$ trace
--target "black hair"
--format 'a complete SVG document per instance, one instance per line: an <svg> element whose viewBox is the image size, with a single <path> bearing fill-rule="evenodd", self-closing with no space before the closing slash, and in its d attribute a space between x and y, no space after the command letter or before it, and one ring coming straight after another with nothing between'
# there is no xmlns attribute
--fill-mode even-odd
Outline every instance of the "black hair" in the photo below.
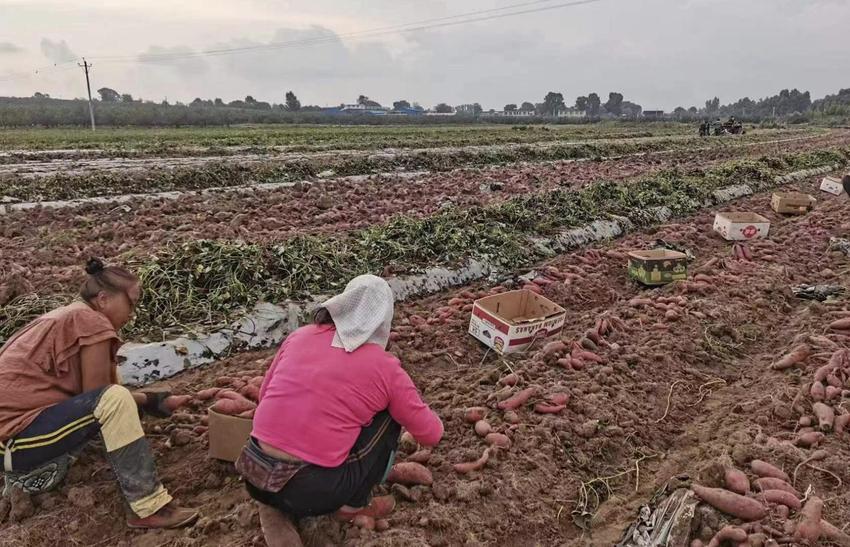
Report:
<svg viewBox="0 0 850 547"><path fill-rule="evenodd" d="M91 303L98 294L103 291L113 294L125 292L134 285L139 282L139 278L132 272L122 266L108 266L99 258L92 257L86 262L85 271L87 276L80 289L80 297L87 302Z"/></svg>

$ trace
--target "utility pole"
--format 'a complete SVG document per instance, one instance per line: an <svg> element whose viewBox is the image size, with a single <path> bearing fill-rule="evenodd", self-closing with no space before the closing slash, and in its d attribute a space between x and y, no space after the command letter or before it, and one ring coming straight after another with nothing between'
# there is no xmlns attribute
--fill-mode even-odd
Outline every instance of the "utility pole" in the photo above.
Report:
<svg viewBox="0 0 850 547"><path fill-rule="evenodd" d="M89 76L89 69L92 65L86 62L85 58L83 58L83 64L78 64L78 66L84 68L86 80L88 95L89 110L90 112L91 127L92 131L95 131L95 119L93 110L93 106L91 94L91 90Z"/></svg>

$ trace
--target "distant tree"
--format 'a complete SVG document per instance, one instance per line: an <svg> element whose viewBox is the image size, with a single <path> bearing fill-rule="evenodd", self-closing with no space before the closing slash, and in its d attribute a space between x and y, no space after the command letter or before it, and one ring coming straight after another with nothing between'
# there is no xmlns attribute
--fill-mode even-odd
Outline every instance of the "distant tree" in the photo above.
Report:
<svg viewBox="0 0 850 547"><path fill-rule="evenodd" d="M285 97L286 105L286 110L293 111L297 111L301 109L301 104L294 92L290 90L286 93Z"/></svg>
<svg viewBox="0 0 850 547"><path fill-rule="evenodd" d="M249 95L245 97L244 102L244 103L248 105L252 105L256 103L257 101L250 95Z"/></svg>
<svg viewBox="0 0 850 547"><path fill-rule="evenodd" d="M504 111L507 112L512 112L517 110L517 105L515 104L508 104L504 106Z"/></svg>
<svg viewBox="0 0 850 547"><path fill-rule="evenodd" d="M435 113L450 113L454 111L454 109L449 105L445 103L439 103L441 104L436 105L434 109Z"/></svg>
<svg viewBox="0 0 850 547"><path fill-rule="evenodd" d="M598 117L600 112L601 104L601 100L597 93L590 93L587 97L587 112L589 116L594 117Z"/></svg>
<svg viewBox="0 0 850 547"><path fill-rule="evenodd" d="M109 88L104 87L97 90L97 92L100 96L102 102L118 102L121 97L118 92L114 90Z"/></svg>
<svg viewBox="0 0 850 547"><path fill-rule="evenodd" d="M533 111L536 109L535 104L527 101L521 104L520 109L520 110L525 111Z"/></svg>
<svg viewBox="0 0 850 547"><path fill-rule="evenodd" d="M564 99L562 94L549 91L546 95L542 104L541 111L542 114L550 116L554 116L559 110L563 110L565 107Z"/></svg>
<svg viewBox="0 0 850 547"><path fill-rule="evenodd" d="M471 104L467 104L459 105L455 107L455 111L460 114L468 115L472 115L476 116L480 114L483 110L479 103L475 103Z"/></svg>
<svg viewBox="0 0 850 547"><path fill-rule="evenodd" d="M673 110L673 114L676 119L682 119L686 115L688 111L684 108L680 106L678 107L677 107Z"/></svg>
<svg viewBox="0 0 850 547"><path fill-rule="evenodd" d="M693 107L688 108L688 112L693 115L694 115L698 113L698 110L696 106L691 106Z"/></svg>
<svg viewBox="0 0 850 547"><path fill-rule="evenodd" d="M131 94L126 93L121 95L121 102L126 103L132 103L134 102L133 98Z"/></svg>
<svg viewBox="0 0 850 547"><path fill-rule="evenodd" d="M49 99L50 95L45 93L37 92L33 93L33 98L38 99Z"/></svg>
<svg viewBox="0 0 850 547"><path fill-rule="evenodd" d="M160 104L162 106L169 106L169 103L167 99L163 99Z"/></svg>
<svg viewBox="0 0 850 547"><path fill-rule="evenodd" d="M622 113L623 94L616 92L609 93L609 98L604 105L606 111L615 116L619 117Z"/></svg>
<svg viewBox="0 0 850 547"><path fill-rule="evenodd" d="M576 98L575 107L576 109L582 112L586 112L588 108L588 98L585 96L580 96Z"/></svg>
<svg viewBox="0 0 850 547"><path fill-rule="evenodd" d="M367 96L363 95L360 95L357 100L357 104L362 105L366 105L370 100Z"/></svg>
<svg viewBox="0 0 850 547"><path fill-rule="evenodd" d="M214 106L218 107L225 106L225 104L221 98L215 98L214 102Z"/></svg>
<svg viewBox="0 0 850 547"><path fill-rule="evenodd" d="M717 112L719 110L720 102L718 97L714 97L714 98L705 102L705 109L708 114L712 114Z"/></svg>
<svg viewBox="0 0 850 547"><path fill-rule="evenodd" d="M192 102L191 100L190 106L194 107L203 106L204 102L202 99L196 97Z"/></svg>
<svg viewBox="0 0 850 547"><path fill-rule="evenodd" d="M638 104L627 101L623 101L621 107L623 115L629 118L636 118L640 117L642 110L642 106Z"/></svg>
<svg viewBox="0 0 850 547"><path fill-rule="evenodd" d="M423 111L424 109L418 102L414 102L411 107L415 110L419 111Z"/></svg>
<svg viewBox="0 0 850 547"><path fill-rule="evenodd" d="M406 100L401 100L393 102L393 109L397 111L405 109L409 109L411 108L411 104Z"/></svg>

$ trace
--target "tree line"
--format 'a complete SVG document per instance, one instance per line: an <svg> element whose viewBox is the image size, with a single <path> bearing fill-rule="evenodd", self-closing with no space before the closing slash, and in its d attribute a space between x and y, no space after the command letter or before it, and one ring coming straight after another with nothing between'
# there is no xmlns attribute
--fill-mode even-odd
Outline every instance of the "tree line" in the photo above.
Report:
<svg viewBox="0 0 850 547"><path fill-rule="evenodd" d="M293 91L286 91L283 102L275 103L257 100L249 94L243 99L226 102L219 98L209 99L196 98L189 103L142 100L108 87L98 88L95 103L95 114L99 124L111 126L212 126L251 123L347 123L358 124L470 122L486 112L479 103L452 105L440 103L430 110L435 113L456 115L451 117L391 116L342 116L329 114L325 108L313 105L303 105ZM678 107L670 114L673 119L686 122L732 116L747 121L780 120L794 122L828 119L843 123L850 119L850 89L842 89L836 94L812 101L810 92L784 89L776 95L756 100L746 97L723 106L717 96L707 100L703 107ZM523 118L523 123L536 122L580 123L604 119L641 119L642 106L626 100L621 92L609 92L606 102L595 92L579 96L568 106L562 92L549 91L540 102L527 101L505 105L503 111L528 113L533 119ZM0 127L41 126L86 126L89 122L87 101L55 99L39 91L30 98L0 97ZM408 114L422 113L426 110L416 102L401 99L393 102L391 111ZM384 109L381 104L361 94L356 102L367 109ZM485 121L510 123L510 117L488 117ZM561 117L565 113L578 115Z"/></svg>

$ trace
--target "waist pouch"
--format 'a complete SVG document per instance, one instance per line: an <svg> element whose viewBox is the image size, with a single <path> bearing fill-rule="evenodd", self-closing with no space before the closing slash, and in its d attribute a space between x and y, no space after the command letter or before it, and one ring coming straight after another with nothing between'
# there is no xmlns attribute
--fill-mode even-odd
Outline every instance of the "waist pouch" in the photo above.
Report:
<svg viewBox="0 0 850 547"><path fill-rule="evenodd" d="M274 493L281 491L295 474L309 464L300 460L294 461L286 461L275 458L263 452L254 438L252 437L241 453L235 464L236 469L245 480L261 490Z"/></svg>

